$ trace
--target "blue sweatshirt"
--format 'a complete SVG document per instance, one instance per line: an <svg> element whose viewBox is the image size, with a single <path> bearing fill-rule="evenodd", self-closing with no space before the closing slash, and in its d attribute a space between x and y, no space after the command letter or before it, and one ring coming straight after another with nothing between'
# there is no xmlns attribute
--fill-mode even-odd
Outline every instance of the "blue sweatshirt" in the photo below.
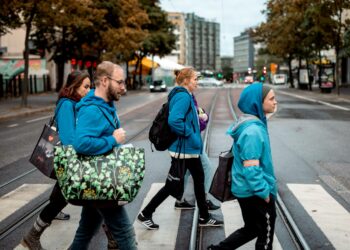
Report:
<svg viewBox="0 0 350 250"><path fill-rule="evenodd" d="M102 98L95 96L95 91L91 90L76 106L77 117L76 130L73 146L78 153L89 155L97 155L105 153L120 145L113 136L114 130L120 127L120 123L116 113L116 109L114 106L113 102L107 102Z"/></svg>
<svg viewBox="0 0 350 250"><path fill-rule="evenodd" d="M63 146L64 145L72 145L74 140L75 130L76 115L75 114L75 107L77 102L73 100L66 98L60 98L57 104L55 111L55 119L60 140Z"/></svg>
<svg viewBox="0 0 350 250"><path fill-rule="evenodd" d="M239 119L227 132L234 140L233 148L234 160L232 167L232 182L231 191L236 197L243 198L255 196L265 199L270 195L277 196L276 178L275 178L271 152L269 136L266 124L266 119L262 105L262 84L253 84L243 90L238 103L239 108L245 113ZM255 166L244 167L242 162L246 160L259 160L259 165Z"/></svg>
<svg viewBox="0 0 350 250"><path fill-rule="evenodd" d="M190 154L198 154L198 155L202 153L202 146L203 148L200 132L198 116L196 107L192 97L188 91L184 88L178 86L173 89L169 94L171 98L169 105L169 112L168 123L172 131L178 135L184 138L184 149L179 150L178 143L179 145L179 138L169 147L169 151L172 152ZM186 92L181 92L175 93L181 88ZM188 113L189 107L191 107L189 112Z"/></svg>

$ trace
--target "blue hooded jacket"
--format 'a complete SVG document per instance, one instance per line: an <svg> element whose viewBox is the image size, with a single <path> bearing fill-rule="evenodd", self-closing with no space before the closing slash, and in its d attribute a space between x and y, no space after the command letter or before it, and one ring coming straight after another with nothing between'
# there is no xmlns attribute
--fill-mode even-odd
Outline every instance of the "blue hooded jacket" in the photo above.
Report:
<svg viewBox="0 0 350 250"><path fill-rule="evenodd" d="M95 96L95 90L91 90L76 106L77 116L76 131L73 146L78 153L89 155L97 155L106 153L119 145L113 135L114 130L120 127L120 123L113 102L107 102L102 98Z"/></svg>
<svg viewBox="0 0 350 250"><path fill-rule="evenodd" d="M266 117L263 111L262 100L262 83L257 83L249 86L243 90L239 99L238 106L244 114L237 121L227 132L234 140L233 148L234 160L232 167L232 182L231 191L236 197L245 198L255 196L265 199L270 195L277 196L276 178L275 178L271 152L270 143L266 121ZM259 166L254 166L244 167L242 162L246 160L259 160Z"/></svg>
<svg viewBox="0 0 350 250"><path fill-rule="evenodd" d="M169 112L168 123L172 131L178 135L182 136L184 139L184 148L179 149L178 145L180 141L179 138L170 146L168 150L172 152L188 154L201 154L203 145L200 133L199 123L197 111L195 104L191 95L184 87L177 86L168 94L171 99L169 105ZM176 93L181 87L184 91Z"/></svg>
<svg viewBox="0 0 350 250"><path fill-rule="evenodd" d="M64 145L69 145L73 144L75 132L75 124L76 120L75 107L77 102L68 98L60 98L57 103L55 111L55 119L60 140L63 146Z"/></svg>

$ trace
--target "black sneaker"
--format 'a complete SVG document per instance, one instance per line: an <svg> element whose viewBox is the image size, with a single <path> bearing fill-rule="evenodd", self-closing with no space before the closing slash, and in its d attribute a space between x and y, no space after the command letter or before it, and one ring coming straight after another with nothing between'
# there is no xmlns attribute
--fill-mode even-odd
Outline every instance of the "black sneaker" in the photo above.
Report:
<svg viewBox="0 0 350 250"><path fill-rule="evenodd" d="M207 219L199 218L199 226L202 227L216 227L221 226L223 225L223 221L222 221L215 219L210 215L209 216Z"/></svg>
<svg viewBox="0 0 350 250"><path fill-rule="evenodd" d="M179 209L183 210L188 209L194 209L195 207L196 206L189 203L185 200L182 202L180 202L176 201L175 204L175 209Z"/></svg>
<svg viewBox="0 0 350 250"><path fill-rule="evenodd" d="M212 202L213 201L208 200L207 199L206 203L209 211L213 211L218 209L221 207L216 205Z"/></svg>
<svg viewBox="0 0 350 250"><path fill-rule="evenodd" d="M70 219L70 215L62 212L59 212L54 219L59 220L69 220Z"/></svg>
<svg viewBox="0 0 350 250"><path fill-rule="evenodd" d="M140 213L137 218L138 221L148 229L151 230L155 230L159 229L159 225L154 223L152 219L152 217L146 217L141 213Z"/></svg>

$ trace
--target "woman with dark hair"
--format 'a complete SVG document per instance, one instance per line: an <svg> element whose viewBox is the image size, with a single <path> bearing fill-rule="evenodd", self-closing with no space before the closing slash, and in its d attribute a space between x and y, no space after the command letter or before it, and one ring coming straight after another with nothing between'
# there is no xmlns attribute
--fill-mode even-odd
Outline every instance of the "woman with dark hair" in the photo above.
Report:
<svg viewBox="0 0 350 250"><path fill-rule="evenodd" d="M75 106L90 90L91 83L89 74L85 71L74 71L68 75L67 81L66 83L59 93L55 111L55 120L59 134L59 137L62 145L69 145L73 144L75 129L75 123L76 117L75 110ZM67 205L67 203L62 194L57 181L51 194L49 204L43 209L30 230L22 239L21 244L26 247L33 250L42 249L40 238L43 232L51 223L54 219L65 220L69 219L71 216L60 211Z"/></svg>

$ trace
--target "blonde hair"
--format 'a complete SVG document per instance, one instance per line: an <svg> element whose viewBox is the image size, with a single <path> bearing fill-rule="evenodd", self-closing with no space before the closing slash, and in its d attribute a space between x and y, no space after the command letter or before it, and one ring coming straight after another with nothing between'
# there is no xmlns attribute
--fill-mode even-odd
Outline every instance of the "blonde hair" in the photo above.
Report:
<svg viewBox="0 0 350 250"><path fill-rule="evenodd" d="M97 67L95 75L95 84L97 87L100 83L100 79L103 77L111 77L111 76L116 69L123 70L120 66L109 61L102 61Z"/></svg>
<svg viewBox="0 0 350 250"><path fill-rule="evenodd" d="M176 78L176 83L181 86L185 85L184 84L185 79L190 79L194 74L195 76L196 72L194 68L186 68L182 69L177 73Z"/></svg>

